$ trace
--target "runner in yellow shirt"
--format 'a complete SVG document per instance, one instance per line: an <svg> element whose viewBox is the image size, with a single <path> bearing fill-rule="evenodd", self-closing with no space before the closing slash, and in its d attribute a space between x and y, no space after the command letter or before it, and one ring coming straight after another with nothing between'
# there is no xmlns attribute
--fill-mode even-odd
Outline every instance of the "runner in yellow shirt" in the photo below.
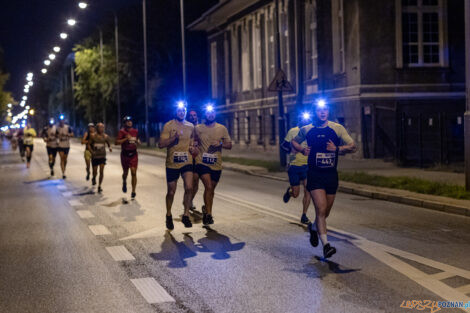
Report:
<svg viewBox="0 0 470 313"><path fill-rule="evenodd" d="M304 190L303 205L303 212L301 218L301 223L306 224L310 222L306 214L311 201L310 193L306 189L308 166L308 157L303 155L303 154L292 147L291 143L294 138L298 135L300 128L310 123L311 121L311 116L309 112L305 112L299 117L298 126L290 129L285 138L282 147L285 151L289 153L288 176L290 185L283 197L284 202L287 203L291 197L296 198L300 195L300 185L302 185ZM308 148L306 141L301 143L301 147Z"/></svg>
<svg viewBox="0 0 470 313"><path fill-rule="evenodd" d="M178 102L176 110L176 117L165 124L159 142L159 148L167 148L166 169L167 185L168 189L166 197L166 207L167 211L166 218L166 227L171 231L174 227L171 210L177 186L177 181L181 175L184 183L184 214L182 218L182 222L186 228L192 227L189 211L192 199L193 177L193 154L197 154L197 150L194 146L194 125L186 120L187 108L185 102Z"/></svg>
<svg viewBox="0 0 470 313"><path fill-rule="evenodd" d="M204 194L203 221L203 225L213 224L212 209L214 195L215 189L220 179L222 168L222 149L232 149L232 143L226 127L216 122L216 113L213 105L207 105L205 113L205 123L197 125L195 131L195 137L198 144L199 153L196 158L196 163L195 170L196 174L202 181L205 187Z"/></svg>
<svg viewBox="0 0 470 313"><path fill-rule="evenodd" d="M26 155L27 165L27 169L28 167L29 169L32 156L32 154L34 146L34 139L37 135L35 129L31 127L29 123L26 123L26 125L24 129L24 144Z"/></svg>

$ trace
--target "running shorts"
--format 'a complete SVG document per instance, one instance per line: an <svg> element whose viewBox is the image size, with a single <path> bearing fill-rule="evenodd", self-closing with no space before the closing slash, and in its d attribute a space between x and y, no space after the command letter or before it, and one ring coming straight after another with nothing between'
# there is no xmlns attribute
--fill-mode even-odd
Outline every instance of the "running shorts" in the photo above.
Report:
<svg viewBox="0 0 470 313"><path fill-rule="evenodd" d="M317 171L309 169L307 175L307 190L310 191L320 189L325 190L326 194L332 195L336 194L339 184L338 175L337 171Z"/></svg>
<svg viewBox="0 0 470 313"><path fill-rule="evenodd" d="M210 174L211 180L217 182L219 182L221 175L222 171L220 170L213 170L209 167L202 164L196 164L195 168L195 172L200 176L207 174Z"/></svg>
<svg viewBox="0 0 470 313"><path fill-rule="evenodd" d="M24 149L26 150L26 148L29 148L31 152L33 152L34 146L32 145L24 145Z"/></svg>
<svg viewBox="0 0 470 313"><path fill-rule="evenodd" d="M57 150L58 152L62 152L66 155L70 154L69 153L70 148L66 148L58 147Z"/></svg>
<svg viewBox="0 0 470 313"><path fill-rule="evenodd" d="M96 159L92 159L92 166L98 166L104 164L102 165L106 165L106 158L94 158Z"/></svg>
<svg viewBox="0 0 470 313"><path fill-rule="evenodd" d="M288 174L290 185L291 186L299 186L301 181L303 181L307 179L308 165L299 166L291 165L288 170Z"/></svg>
<svg viewBox="0 0 470 313"><path fill-rule="evenodd" d="M84 155L85 160L87 161L91 160L92 156L91 152L89 150L85 150Z"/></svg>
<svg viewBox="0 0 470 313"><path fill-rule="evenodd" d="M58 148L48 147L47 148L47 153L48 155L52 155L55 158L57 154Z"/></svg>
<svg viewBox="0 0 470 313"><path fill-rule="evenodd" d="M186 172L192 172L193 170L193 165L191 164L187 165L186 165L179 169L166 168L166 176L167 182L172 182L178 180L180 176L181 176Z"/></svg>
<svg viewBox="0 0 470 313"><path fill-rule="evenodd" d="M138 166L138 155L137 151L130 151L122 150L121 155L121 164L123 169L126 170L130 168L137 168Z"/></svg>

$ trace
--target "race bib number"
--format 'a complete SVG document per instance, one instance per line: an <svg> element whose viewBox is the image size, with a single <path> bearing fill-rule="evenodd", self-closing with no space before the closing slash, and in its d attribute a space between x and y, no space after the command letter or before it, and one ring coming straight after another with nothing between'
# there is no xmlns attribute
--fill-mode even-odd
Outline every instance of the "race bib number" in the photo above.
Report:
<svg viewBox="0 0 470 313"><path fill-rule="evenodd" d="M106 150L105 149L105 144L103 143L95 143L94 145L94 149L98 151Z"/></svg>
<svg viewBox="0 0 470 313"><path fill-rule="evenodd" d="M217 156L215 154L203 153L202 160L202 161L204 164L213 165L216 163L217 163Z"/></svg>
<svg viewBox="0 0 470 313"><path fill-rule="evenodd" d="M188 156L188 152L174 152L173 157L173 163L177 164L178 163L184 163L188 162L189 158Z"/></svg>
<svg viewBox="0 0 470 313"><path fill-rule="evenodd" d="M337 153L317 153L316 156L316 166L319 168L331 168L335 166L336 154Z"/></svg>
<svg viewBox="0 0 470 313"><path fill-rule="evenodd" d="M131 137L128 141L129 144L135 144L137 140L137 138L135 137Z"/></svg>
<svg viewBox="0 0 470 313"><path fill-rule="evenodd" d="M69 137L68 139L68 136L62 136L61 138L60 136L60 141L68 141Z"/></svg>

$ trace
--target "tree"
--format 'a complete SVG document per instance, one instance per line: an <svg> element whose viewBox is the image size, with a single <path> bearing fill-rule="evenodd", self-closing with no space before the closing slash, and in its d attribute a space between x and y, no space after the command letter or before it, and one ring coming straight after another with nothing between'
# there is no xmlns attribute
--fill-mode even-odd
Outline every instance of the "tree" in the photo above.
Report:
<svg viewBox="0 0 470 313"><path fill-rule="evenodd" d="M84 108L85 112L85 116L88 121L96 121L100 119L106 120L106 113L111 105L115 100L115 93L117 80L117 76L115 64L115 56L112 48L108 45L103 45L102 56L100 47L95 45L76 45L74 49L75 53L76 73L78 78L74 88L75 96L78 101L78 106ZM126 72L126 66L121 66L120 72Z"/></svg>
<svg viewBox="0 0 470 313"><path fill-rule="evenodd" d="M4 89L5 85L9 79L10 75L9 74L4 72L3 55L3 51L0 47L0 116L2 120L6 117L7 109L7 105L14 102L14 100L10 92L5 91Z"/></svg>

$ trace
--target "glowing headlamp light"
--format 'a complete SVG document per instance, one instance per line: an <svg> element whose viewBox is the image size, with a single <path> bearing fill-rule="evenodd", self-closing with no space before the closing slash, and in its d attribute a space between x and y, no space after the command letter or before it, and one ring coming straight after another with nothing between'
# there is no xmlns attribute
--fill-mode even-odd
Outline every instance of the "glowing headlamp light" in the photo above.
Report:
<svg viewBox="0 0 470 313"><path fill-rule="evenodd" d="M325 100L323 99L318 99L316 102L315 106L317 107L315 108L319 108L322 109L327 107L327 104Z"/></svg>
<svg viewBox="0 0 470 313"><path fill-rule="evenodd" d="M211 113L214 112L215 109L213 105L212 104L208 104L205 109L205 110L207 113Z"/></svg>
<svg viewBox="0 0 470 313"><path fill-rule="evenodd" d="M302 119L305 121L307 121L311 119L311 114L308 112L303 112L302 115Z"/></svg>
<svg viewBox="0 0 470 313"><path fill-rule="evenodd" d="M62 113L59 117L60 120L64 120L65 117Z"/></svg>
<svg viewBox="0 0 470 313"><path fill-rule="evenodd" d="M180 109L185 109L186 107L186 103L183 101L178 101L177 104L177 108Z"/></svg>

